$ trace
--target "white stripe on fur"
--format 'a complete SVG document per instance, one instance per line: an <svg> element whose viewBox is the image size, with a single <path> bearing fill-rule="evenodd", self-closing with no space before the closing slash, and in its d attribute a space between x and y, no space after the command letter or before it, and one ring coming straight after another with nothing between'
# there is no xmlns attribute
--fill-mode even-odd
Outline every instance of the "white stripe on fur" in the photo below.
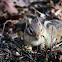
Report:
<svg viewBox="0 0 62 62"><path fill-rule="evenodd" d="M49 21L45 21L44 24L44 25L47 29L47 24L51 23L53 23Z"/></svg>

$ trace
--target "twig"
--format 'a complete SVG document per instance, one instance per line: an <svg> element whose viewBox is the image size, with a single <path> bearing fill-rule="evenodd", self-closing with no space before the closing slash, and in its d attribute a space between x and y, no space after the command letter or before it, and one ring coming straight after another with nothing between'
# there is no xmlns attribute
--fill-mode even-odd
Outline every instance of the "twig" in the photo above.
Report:
<svg viewBox="0 0 62 62"><path fill-rule="evenodd" d="M3 56L2 54L1 61L2 62L3 62Z"/></svg>
<svg viewBox="0 0 62 62"><path fill-rule="evenodd" d="M55 49L57 50L53 49L52 52L55 52L62 51L62 48L58 48L60 49Z"/></svg>
<svg viewBox="0 0 62 62"><path fill-rule="evenodd" d="M51 55L52 53L52 42L53 30L53 26L52 28L51 39L50 43L51 47Z"/></svg>
<svg viewBox="0 0 62 62"><path fill-rule="evenodd" d="M0 41L1 43L1 39L2 39L5 28L5 26L8 22L12 22L13 21L9 20L5 22L3 26L2 36L1 36Z"/></svg>
<svg viewBox="0 0 62 62"><path fill-rule="evenodd" d="M32 9L39 13L44 19L45 17L45 14L42 13L35 9L34 7L30 6L30 9ZM42 16L43 14L44 16Z"/></svg>
<svg viewBox="0 0 62 62"><path fill-rule="evenodd" d="M22 55L24 55L33 61L36 62L35 60L34 60L29 56L25 54Z"/></svg>
<svg viewBox="0 0 62 62"><path fill-rule="evenodd" d="M1 42L1 38L2 39L5 27L5 23L4 22L3 28L2 35L0 39L0 43Z"/></svg>
<svg viewBox="0 0 62 62"><path fill-rule="evenodd" d="M48 62L48 54L46 52L46 62Z"/></svg>

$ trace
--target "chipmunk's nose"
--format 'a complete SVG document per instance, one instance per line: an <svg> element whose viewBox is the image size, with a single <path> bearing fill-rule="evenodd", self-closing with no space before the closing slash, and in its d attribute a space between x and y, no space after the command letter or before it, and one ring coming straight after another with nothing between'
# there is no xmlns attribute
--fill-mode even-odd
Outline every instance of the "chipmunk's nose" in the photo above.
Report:
<svg viewBox="0 0 62 62"><path fill-rule="evenodd" d="M36 40L39 40L40 39L40 35L37 35L36 38Z"/></svg>
<svg viewBox="0 0 62 62"><path fill-rule="evenodd" d="M36 40L39 40L39 37L36 37Z"/></svg>

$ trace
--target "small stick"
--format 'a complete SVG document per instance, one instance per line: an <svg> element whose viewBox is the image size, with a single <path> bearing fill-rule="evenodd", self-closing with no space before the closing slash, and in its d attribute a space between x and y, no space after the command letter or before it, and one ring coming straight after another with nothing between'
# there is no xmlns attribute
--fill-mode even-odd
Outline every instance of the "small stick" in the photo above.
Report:
<svg viewBox="0 0 62 62"><path fill-rule="evenodd" d="M51 55L52 53L52 42L53 30L53 26L52 28L51 39L50 43L51 47Z"/></svg>
<svg viewBox="0 0 62 62"><path fill-rule="evenodd" d="M34 7L30 6L30 9L32 9L39 13L41 15L46 15L42 13L35 9ZM45 18L45 16L41 16L44 18Z"/></svg>
<svg viewBox="0 0 62 62"><path fill-rule="evenodd" d="M1 36L0 41L1 43L1 39L2 39L5 28L5 26L8 22L12 22L13 21L9 20L5 22L3 26L2 36Z"/></svg>
<svg viewBox="0 0 62 62"><path fill-rule="evenodd" d="M35 7L30 6L30 9L32 9L39 13L40 15L43 14L34 8Z"/></svg>

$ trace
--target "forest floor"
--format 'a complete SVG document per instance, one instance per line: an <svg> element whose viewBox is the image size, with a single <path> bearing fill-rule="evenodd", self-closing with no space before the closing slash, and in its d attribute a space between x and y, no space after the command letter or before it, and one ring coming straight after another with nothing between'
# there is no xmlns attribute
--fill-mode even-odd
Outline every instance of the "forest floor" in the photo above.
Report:
<svg viewBox="0 0 62 62"><path fill-rule="evenodd" d="M13 15L9 13L10 14L6 13L5 13L1 11L0 10L1 15L0 13L0 62L62 62L62 36L61 38L61 42L60 40L61 45L60 45L56 48L55 49L51 48L49 48L49 49L45 47L45 48L44 50L40 50L39 46L35 47L33 47L33 49L34 53L33 53L28 49L27 45L25 45L23 37L25 27L26 23L26 21L27 19L32 20L36 17L35 12L35 11L37 12L39 17L43 17L44 19L51 20L55 19L61 21L62 23L62 0L59 0L61 1L55 3L52 1L48 2L48 1L46 2L42 1L44 2L41 1L41 2L36 1L38 2L33 2L27 7L25 7L15 6L18 11L18 14L17 15Z"/></svg>

